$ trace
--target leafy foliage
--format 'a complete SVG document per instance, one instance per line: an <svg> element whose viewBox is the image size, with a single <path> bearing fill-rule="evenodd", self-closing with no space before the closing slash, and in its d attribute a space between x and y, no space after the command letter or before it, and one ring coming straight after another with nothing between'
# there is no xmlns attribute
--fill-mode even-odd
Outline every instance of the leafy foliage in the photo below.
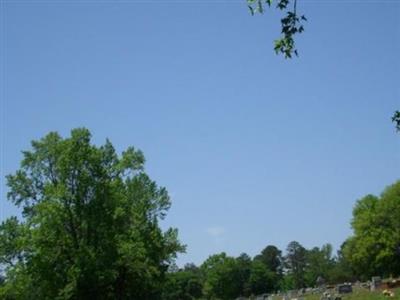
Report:
<svg viewBox="0 0 400 300"><path fill-rule="evenodd" d="M248 255L243 253L239 257L235 258L228 256L224 253L210 256L202 265L201 269L203 273L204 283L204 297L211 299L232 299L241 296L247 296L260 294L273 291L276 284L273 282L276 278L273 273L261 260L257 259L252 260Z"/></svg>
<svg viewBox="0 0 400 300"><path fill-rule="evenodd" d="M328 275L327 279L332 283L334 283L353 282L357 280L357 278L354 273L354 271L350 263L346 257L344 255L343 250L346 246L346 242L344 242L341 246L340 250L338 250L337 254L334 260L333 266L328 271Z"/></svg>
<svg viewBox="0 0 400 300"><path fill-rule="evenodd" d="M396 125L396 128L399 133L400 131L400 111L396 111L393 116L392 119L392 123L393 121Z"/></svg>
<svg viewBox="0 0 400 300"><path fill-rule="evenodd" d="M226 253L221 253L210 256L201 266L202 272L203 270L205 280L204 285L204 293L207 298L215 299L226 299L226 300L235 298L236 296L240 294L240 287L236 283L240 281L240 277L238 267L235 258L227 256Z"/></svg>
<svg viewBox="0 0 400 300"><path fill-rule="evenodd" d="M286 58L290 58L294 55L298 56L298 51L295 46L295 42L294 38L296 34L302 33L304 31L304 27L303 22L308 20L304 15L298 15L297 8L297 0L292 0L293 8L289 10L290 0L276 0L276 8L282 11L284 11L285 15L281 20L281 32L282 36L275 41L274 49L277 54L283 54ZM273 3L273 0L247 0L249 10L252 15L259 13L263 14L265 10L264 7L266 6L271 7Z"/></svg>
<svg viewBox="0 0 400 300"><path fill-rule="evenodd" d="M305 281L307 286L316 286L317 281L318 277L331 281L329 277L329 272L333 269L334 265L334 261L332 255L332 247L329 243L321 247L321 250L319 247L315 247L310 250L307 250L306 257L307 264L305 272Z"/></svg>
<svg viewBox="0 0 400 300"><path fill-rule="evenodd" d="M254 260L252 264L251 269L249 280L249 284L252 294L257 295L273 291L273 284L274 276L273 272L266 267L262 262L258 260Z"/></svg>
<svg viewBox="0 0 400 300"><path fill-rule="evenodd" d="M250 286L250 282L249 281L252 269L252 258L245 253L243 253L238 257L237 256L236 261L238 269L238 274L239 280L237 283L239 287L240 293L240 295L247 296L247 297L251 295L253 291L252 290Z"/></svg>
<svg viewBox="0 0 400 300"><path fill-rule="evenodd" d="M187 268L173 272L167 274L167 280L163 291L163 295L162 299L167 300L186 300L197 299L201 297L203 288L203 283L200 272L197 267L192 268Z"/></svg>
<svg viewBox="0 0 400 300"><path fill-rule="evenodd" d="M279 290L280 288L279 284L282 279L283 273L283 262L282 251L277 248L276 246L272 245L268 245L262 250L260 254L254 257L254 260L260 260L270 272L272 277L270 281L271 285L268 289L275 290Z"/></svg>
<svg viewBox="0 0 400 300"><path fill-rule="evenodd" d="M288 244L287 249L287 254L285 257L285 264L288 271L289 276L291 276L293 281L293 287L297 289L305 287L305 279L306 259L307 259L306 255L307 251L298 241L293 241Z"/></svg>
<svg viewBox="0 0 400 300"><path fill-rule="evenodd" d="M383 275L400 275L400 182L397 182L385 190L380 197L369 195L359 200L353 210L353 219L351 224L355 234L347 240L344 249L344 254L354 268L357 274L368 277L378 274Z"/></svg>
<svg viewBox="0 0 400 300"><path fill-rule="evenodd" d="M144 157L142 152L131 147L118 156L109 140L100 148L90 143L91 133L85 129L76 129L71 131L71 137L63 139L55 132L50 133L41 140L32 142L32 150L23 152L21 168L7 178L9 189L8 198L23 210L23 220L19 222L14 216L2 223L0 229L0 263L6 273L5 283L0 291L6 299L160 299L165 272L177 253L185 249L178 241L176 229L161 230L158 224L165 216L170 206L170 200L166 189L158 187L144 172Z"/></svg>

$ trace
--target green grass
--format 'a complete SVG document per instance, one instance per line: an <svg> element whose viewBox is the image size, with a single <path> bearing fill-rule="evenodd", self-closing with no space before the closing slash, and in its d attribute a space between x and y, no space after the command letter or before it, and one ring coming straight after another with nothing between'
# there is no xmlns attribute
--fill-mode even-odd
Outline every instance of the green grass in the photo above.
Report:
<svg viewBox="0 0 400 300"><path fill-rule="evenodd" d="M350 294L342 295L342 299L345 300L400 300L400 288L396 288L398 289L394 289L395 295L394 297L386 297L382 295L382 290L371 292L367 290L356 290L352 293ZM320 300L321 296L322 295L309 295L304 297L305 300ZM274 300L280 300L283 298L279 297L275 297Z"/></svg>

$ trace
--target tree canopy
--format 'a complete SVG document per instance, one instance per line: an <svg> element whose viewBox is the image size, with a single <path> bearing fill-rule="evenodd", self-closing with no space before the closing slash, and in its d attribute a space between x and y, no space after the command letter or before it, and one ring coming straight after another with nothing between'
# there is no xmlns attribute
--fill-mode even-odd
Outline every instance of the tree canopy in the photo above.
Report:
<svg viewBox="0 0 400 300"><path fill-rule="evenodd" d="M99 147L91 143L91 133L86 129L73 129L69 138L63 138L55 132L50 133L40 140L32 142L32 149L24 151L20 169L6 178L9 189L8 198L23 210L22 220L12 217L3 222L0 227L0 264L7 278L0 290L0 296L4 299L160 299L167 268L178 252L185 250L177 238L177 230L171 228L163 232L158 222L165 217L170 205L170 199L165 188L157 186L144 171L145 160L142 152L131 147L118 156L110 141Z"/></svg>
<svg viewBox="0 0 400 300"><path fill-rule="evenodd" d="M372 195L368 195L357 201L353 211L353 218L351 223L354 233L346 242L344 248L344 253L355 270L360 276L367 277L373 276L377 274L386 276L393 275L393 276L400 275L400 181L386 188L380 197Z"/></svg>

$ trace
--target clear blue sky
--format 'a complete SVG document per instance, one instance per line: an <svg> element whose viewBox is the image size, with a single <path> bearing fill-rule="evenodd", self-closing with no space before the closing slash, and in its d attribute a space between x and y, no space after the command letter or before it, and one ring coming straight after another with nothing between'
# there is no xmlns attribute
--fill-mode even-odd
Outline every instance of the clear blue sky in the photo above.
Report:
<svg viewBox="0 0 400 300"><path fill-rule="evenodd" d="M2 101L1 220L19 211L4 199L7 191L3 176L18 169L22 149L29 149L31 139L38 139L50 131L57 131L66 137L72 128L85 126L92 131L94 143L102 143L108 136L120 152L131 144L143 150L147 159L147 172L159 183L170 191L173 205L163 226L179 227L181 240L188 245L187 254L180 256L177 263L202 262L208 255L222 251L234 256L244 252L254 256L266 245L273 244L282 249L293 239L308 247L331 243L337 248L351 232L349 224L352 208L356 200L369 193L379 194L385 187L400 178L400 135L396 134L390 118L395 109L400 109L400 1L323 1L299 0L299 7L307 16L306 32L298 38L299 58L288 61L273 52L273 39L279 35L279 16L271 11L263 16L250 17L244 1L197 1L2 1Z"/></svg>

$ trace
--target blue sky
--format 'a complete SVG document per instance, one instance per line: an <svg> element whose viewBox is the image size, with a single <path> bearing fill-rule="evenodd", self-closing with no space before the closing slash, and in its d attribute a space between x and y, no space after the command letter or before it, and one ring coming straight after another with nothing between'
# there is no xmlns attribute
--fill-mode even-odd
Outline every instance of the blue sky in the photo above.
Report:
<svg viewBox="0 0 400 300"><path fill-rule="evenodd" d="M389 117L400 107L400 1L299 1L299 8L309 19L305 33L297 39L300 57L288 61L273 52L273 41L279 34L279 15L271 11L262 16L250 17L244 1L182 1L17 1L2 1L2 73L1 124L2 128L1 187L1 220L19 211L4 199L7 191L3 177L18 168L22 150L29 148L30 141L41 137L51 130L67 136L72 128L84 126L91 129L94 143L103 143L107 136L120 151L131 145L143 150L147 159L147 172L161 185L167 187L172 197L172 207L163 226L179 227L181 240L188 245L187 254L179 256L178 263L202 262L208 255L222 251L235 256L244 251L253 256L270 243L284 250L289 241L296 240L308 248L330 242L337 248L351 232L349 224L352 208L356 200L369 193L379 194L384 187L399 179L400 159L400 136L396 133Z"/></svg>

